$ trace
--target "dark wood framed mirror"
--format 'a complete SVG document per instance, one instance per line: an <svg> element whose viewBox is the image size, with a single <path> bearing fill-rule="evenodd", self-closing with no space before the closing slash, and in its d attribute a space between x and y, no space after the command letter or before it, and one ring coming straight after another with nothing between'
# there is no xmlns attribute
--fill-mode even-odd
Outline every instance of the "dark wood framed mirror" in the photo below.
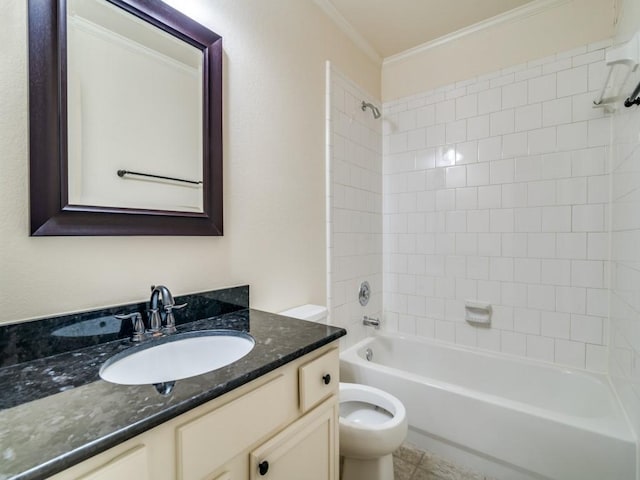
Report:
<svg viewBox="0 0 640 480"><path fill-rule="evenodd" d="M81 0L28 0L30 152L30 227L32 236L99 235L222 235L223 198L222 193L222 37L158 0L92 0L96 10L88 14L76 12L90 4ZM79 23L71 15L72 6L84 30L96 38L108 31L109 42L122 50L144 52L145 59L127 59L115 69L112 53L103 53L83 40L84 56L74 60L75 65L91 64L90 73L80 79L72 67L67 41L71 34L70 23ZM164 76L147 67L140 67L143 76L126 81L121 95L110 90L122 79L114 71L130 72L129 65L145 64L146 57L162 58L162 67L175 64L175 76L178 80L165 88L158 80ZM186 50L192 65L184 65L172 58L176 49ZM106 200L97 199L92 190L97 184L114 197ZM109 32L106 17L122 17L124 24ZM171 199L167 192L182 190L197 200ZM109 87L109 93L91 93L96 84ZM140 98L145 99L136 112L128 108ZM153 52L145 42L167 46ZM201 163L186 165L186 157L199 159ZM104 109L113 104L118 107L104 117ZM138 27L160 33L135 33ZM192 96L175 98L176 92L188 92ZM179 83L188 76L199 83ZM156 200L148 201L145 192L152 192ZM105 168L104 161L106 155L114 161ZM146 166L128 165L143 160L147 161ZM181 111L184 104L193 106L192 110ZM83 163L91 155L92 167Z"/></svg>

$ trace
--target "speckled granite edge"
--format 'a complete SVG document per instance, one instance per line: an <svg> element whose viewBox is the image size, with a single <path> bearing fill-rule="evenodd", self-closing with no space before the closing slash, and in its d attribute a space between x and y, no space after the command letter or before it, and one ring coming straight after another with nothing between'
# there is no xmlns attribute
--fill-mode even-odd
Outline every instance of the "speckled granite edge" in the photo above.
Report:
<svg viewBox="0 0 640 480"><path fill-rule="evenodd" d="M228 366L205 374L178 381L172 393L167 396L160 396L151 385L131 386L117 385L96 379L80 386L0 411L0 479L27 480L42 479L61 471L247 383L346 334L343 329L253 310L243 310L216 317L181 325L179 331L235 327L249 332L256 341L255 347L248 355ZM125 340L87 348L81 353L93 361L67 364L67 370L75 370L80 375L95 375L102 362L112 354L132 345ZM33 369L49 367L48 360ZM91 357L92 348L98 357Z"/></svg>

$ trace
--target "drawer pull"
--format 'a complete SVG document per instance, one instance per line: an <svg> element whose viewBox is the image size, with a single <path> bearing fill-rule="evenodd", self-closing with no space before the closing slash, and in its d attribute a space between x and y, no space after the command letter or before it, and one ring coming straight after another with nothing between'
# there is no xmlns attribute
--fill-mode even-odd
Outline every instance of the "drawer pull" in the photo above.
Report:
<svg viewBox="0 0 640 480"><path fill-rule="evenodd" d="M331 375L329 374L325 374L322 378L323 381L325 385L328 385L331 381Z"/></svg>
<svg viewBox="0 0 640 480"><path fill-rule="evenodd" d="M265 460L258 465L258 469L261 476L265 476L269 469L269 465L268 461Z"/></svg>

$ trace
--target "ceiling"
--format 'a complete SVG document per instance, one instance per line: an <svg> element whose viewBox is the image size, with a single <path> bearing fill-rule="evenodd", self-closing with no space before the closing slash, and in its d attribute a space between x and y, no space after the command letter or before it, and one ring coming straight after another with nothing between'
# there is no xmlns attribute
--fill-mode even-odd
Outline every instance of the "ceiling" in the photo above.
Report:
<svg viewBox="0 0 640 480"><path fill-rule="evenodd" d="M380 57L385 58L396 54L521 6L536 0L326 0L321 0L333 7L377 53Z"/></svg>

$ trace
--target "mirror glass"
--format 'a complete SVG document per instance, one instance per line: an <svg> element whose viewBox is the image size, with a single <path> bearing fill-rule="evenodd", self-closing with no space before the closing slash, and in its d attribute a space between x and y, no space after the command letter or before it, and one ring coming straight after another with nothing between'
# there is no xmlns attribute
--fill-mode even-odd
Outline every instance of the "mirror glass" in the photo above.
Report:
<svg viewBox="0 0 640 480"><path fill-rule="evenodd" d="M68 202L72 205L82 205L175 211L203 212L202 126L203 56L199 49L103 0L67 0L67 84Z"/></svg>
<svg viewBox="0 0 640 480"><path fill-rule="evenodd" d="M160 1L138 0L29 0L29 79L31 235L222 235L222 37Z"/></svg>

